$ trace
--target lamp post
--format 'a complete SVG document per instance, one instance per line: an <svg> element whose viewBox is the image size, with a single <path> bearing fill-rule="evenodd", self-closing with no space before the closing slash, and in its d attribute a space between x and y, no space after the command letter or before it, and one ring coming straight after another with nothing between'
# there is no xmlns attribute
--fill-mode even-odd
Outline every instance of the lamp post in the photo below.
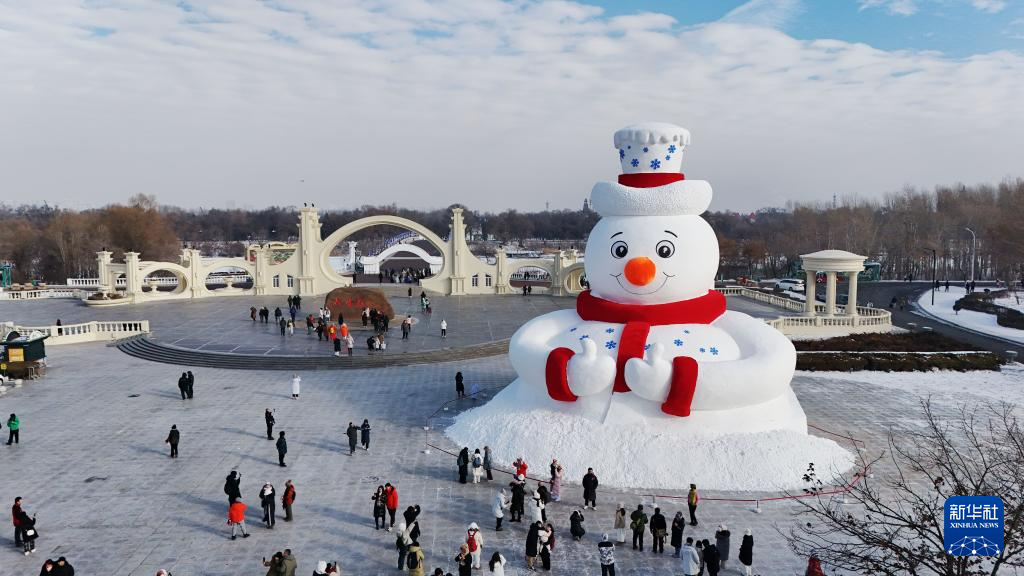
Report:
<svg viewBox="0 0 1024 576"><path fill-rule="evenodd" d="M937 277L937 250L930 248L926 248L923 250L932 252L933 260L933 271L931 285L931 305L934 306L935 302L936 281Z"/></svg>
<svg viewBox="0 0 1024 576"><path fill-rule="evenodd" d="M969 283L973 283L974 279L975 264L976 252L976 235L974 231L968 227L965 227L965 230L971 233L972 239L971 260L969 270Z"/></svg>

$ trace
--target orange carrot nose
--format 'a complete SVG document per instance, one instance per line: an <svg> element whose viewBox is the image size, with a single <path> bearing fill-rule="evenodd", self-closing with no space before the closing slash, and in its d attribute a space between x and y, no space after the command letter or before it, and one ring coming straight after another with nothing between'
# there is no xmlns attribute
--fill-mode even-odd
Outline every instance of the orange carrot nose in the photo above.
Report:
<svg viewBox="0 0 1024 576"><path fill-rule="evenodd" d="M624 269L624 273L628 281L632 284L638 286L644 286L648 284L655 278L656 272L656 266L648 257L637 257L628 261Z"/></svg>

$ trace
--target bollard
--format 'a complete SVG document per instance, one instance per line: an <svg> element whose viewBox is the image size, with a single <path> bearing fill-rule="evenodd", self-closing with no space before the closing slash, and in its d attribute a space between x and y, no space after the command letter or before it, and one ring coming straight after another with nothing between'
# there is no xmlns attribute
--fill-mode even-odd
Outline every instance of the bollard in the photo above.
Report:
<svg viewBox="0 0 1024 576"><path fill-rule="evenodd" d="M1016 361L1018 354L1016 351L1012 350L1007 350L1006 353L1006 357L1008 362L1011 363L1016 362Z"/></svg>
<svg viewBox="0 0 1024 576"><path fill-rule="evenodd" d="M755 509L752 511L757 514L761 514L762 512L759 506L759 500L755 500Z"/></svg>

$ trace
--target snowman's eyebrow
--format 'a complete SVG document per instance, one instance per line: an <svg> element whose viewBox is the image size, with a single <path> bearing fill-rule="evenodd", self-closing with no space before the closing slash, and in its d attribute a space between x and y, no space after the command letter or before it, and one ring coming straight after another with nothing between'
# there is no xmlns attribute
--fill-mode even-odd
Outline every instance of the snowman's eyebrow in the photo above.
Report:
<svg viewBox="0 0 1024 576"><path fill-rule="evenodd" d="M669 230L665 230L666 233L670 234L675 237L678 238L678 236L674 233Z"/></svg>
<svg viewBox="0 0 1024 576"><path fill-rule="evenodd" d="M620 231L612 235L610 238L613 238L619 235L623 234L624 233Z"/></svg>

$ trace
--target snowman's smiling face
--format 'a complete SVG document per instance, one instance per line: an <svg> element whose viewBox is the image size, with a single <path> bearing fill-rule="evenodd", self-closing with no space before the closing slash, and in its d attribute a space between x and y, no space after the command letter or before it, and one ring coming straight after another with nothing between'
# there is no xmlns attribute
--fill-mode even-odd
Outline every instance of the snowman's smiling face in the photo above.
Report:
<svg viewBox="0 0 1024 576"><path fill-rule="evenodd" d="M585 266L587 279L595 296L612 301L635 304L659 304L678 301L702 296L712 287L719 260L717 239L711 227L700 216L673 216L629 217L603 217L595 226L588 239L585 257Z"/></svg>

